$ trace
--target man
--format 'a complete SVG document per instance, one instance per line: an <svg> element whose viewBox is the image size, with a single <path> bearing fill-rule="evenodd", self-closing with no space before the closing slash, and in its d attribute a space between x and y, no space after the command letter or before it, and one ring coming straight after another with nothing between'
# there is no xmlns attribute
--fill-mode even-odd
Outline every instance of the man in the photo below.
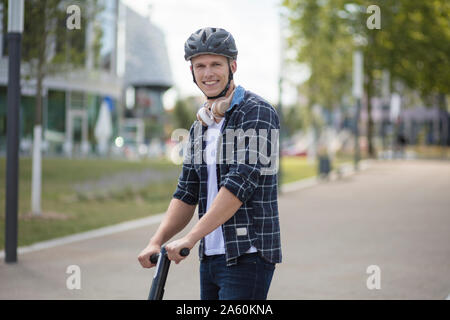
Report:
<svg viewBox="0 0 450 320"><path fill-rule="evenodd" d="M199 220L187 235L166 245L169 259L178 263L185 258L179 254L182 248L192 248L199 241L201 299L229 300L234 299L266 299L276 264L281 262L281 250L277 195L277 171L272 169L279 159L272 157L278 154L278 142L279 119L273 107L260 97L240 86L235 86L233 76L237 68L236 60L238 52L232 35L223 28L203 28L192 34L185 43L185 60L190 61L193 80L206 97L205 111L210 116L209 120L204 118L205 112L191 127L187 152L178 184L164 219L147 246L139 255L138 260L145 269L155 266L148 260L151 255L160 251L161 246L184 228L190 221L198 204ZM270 161L267 156L271 150Z"/></svg>

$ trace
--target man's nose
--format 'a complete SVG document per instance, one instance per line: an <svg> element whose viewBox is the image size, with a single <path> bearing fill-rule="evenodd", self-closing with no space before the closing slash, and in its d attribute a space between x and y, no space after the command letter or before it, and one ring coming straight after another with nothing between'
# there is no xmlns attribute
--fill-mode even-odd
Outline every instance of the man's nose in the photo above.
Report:
<svg viewBox="0 0 450 320"><path fill-rule="evenodd" d="M204 70L204 77L207 78L213 76L213 72L211 67L207 66L206 66Z"/></svg>

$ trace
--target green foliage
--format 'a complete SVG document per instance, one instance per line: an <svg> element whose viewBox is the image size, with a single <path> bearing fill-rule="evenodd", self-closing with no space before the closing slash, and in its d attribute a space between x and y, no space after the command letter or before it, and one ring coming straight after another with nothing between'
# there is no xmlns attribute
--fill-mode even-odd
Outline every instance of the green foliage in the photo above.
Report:
<svg viewBox="0 0 450 320"><path fill-rule="evenodd" d="M396 6L387 7L387 12L392 17L391 21L392 25L387 27L389 32L382 36L378 45L383 48L392 60L386 62L394 77L401 79L410 87L418 90L425 95L432 93L450 93L450 3L444 0L440 1L413 1L402 0L397 2ZM397 11L392 12L393 8Z"/></svg>
<svg viewBox="0 0 450 320"><path fill-rule="evenodd" d="M22 41L22 61L28 63L31 68L30 78L37 77L39 63L43 64L41 72L45 74L59 71L64 65L66 68L83 67L86 53L85 41L86 39L87 21L94 21L96 17L102 9L99 0L83 1L45 0L26 0L24 10L24 29ZM81 29L77 30L68 30L66 26L66 20L69 16L66 12L67 7L74 4L81 8ZM7 30L8 0L0 0L3 5L3 30ZM99 47L95 45L99 40L101 36L101 32L95 32L94 42L94 56L99 56Z"/></svg>
<svg viewBox="0 0 450 320"><path fill-rule="evenodd" d="M174 124L175 128L183 128L189 130L192 124L196 119L196 114L198 107L194 97L187 97L189 98L181 99L177 100L173 112Z"/></svg>
<svg viewBox="0 0 450 320"><path fill-rule="evenodd" d="M290 136L296 132L297 131L303 128L303 123L301 115L301 108L297 106L292 106L289 108L285 108L284 115L285 113L284 122L284 127L288 136Z"/></svg>
<svg viewBox="0 0 450 320"><path fill-rule="evenodd" d="M284 0L283 5L288 9L291 33L290 46L298 51L298 61L307 63L311 70L311 76L308 82L308 94L312 104L318 102L329 108L344 94L348 94L351 82L352 52L356 47L354 39L359 39L359 47L364 51L365 75L376 79L377 70L389 70L392 80L399 80L410 88L421 92L424 96L437 93L450 93L450 19L450 2L443 0L426 1L420 0L399 0L395 1L379 0L355 0L351 3L343 0ZM370 15L366 10L371 5L380 6L381 16L381 29L368 30L366 22ZM370 90L376 90L373 86Z"/></svg>
<svg viewBox="0 0 450 320"><path fill-rule="evenodd" d="M297 60L308 65L312 74L307 82L306 90L309 100L309 107L317 103L329 108L334 108L341 100L341 96L349 92L351 84L351 75L352 39L351 35L339 14L339 3L335 1L320 2L313 0L298 1L294 0L285 0L283 5L289 9L288 19L290 23L291 35L288 40L289 45L297 51Z"/></svg>
<svg viewBox="0 0 450 320"><path fill-rule="evenodd" d="M381 70L388 70L391 76L391 85L396 82L405 84L408 89L420 92L425 101L431 96L438 96L440 106L445 108L445 94L450 93L450 2L446 0L425 1L421 0L355 0L350 3L344 0L284 0L283 6L287 8L291 34L289 41L290 46L297 51L297 60L309 66L311 74L305 85L309 101L309 107L317 103L327 108L334 108L350 94L352 70L352 52L357 49L361 50L364 56L365 100L367 104L367 133L369 154L374 157L375 153L373 141L374 129L372 114L371 98L376 95L380 96ZM381 29L369 29L367 23L370 16L375 13L366 11L370 5L377 5L380 10Z"/></svg>
<svg viewBox="0 0 450 320"><path fill-rule="evenodd" d="M77 68L84 67L86 50L85 46L87 27L87 21L94 21L96 16L102 9L98 0L82 1L52 0L26 0L24 8L24 28L22 40L22 54L21 58L25 65L26 74L24 75L26 79L36 79L36 92L35 124L42 124L42 93L43 81L48 74L70 72ZM81 29L68 30L65 20L69 17L66 11L69 5L79 5L81 12ZM7 30L8 0L0 0L3 6L3 30ZM95 45L102 33L94 31L94 44L93 51L94 57L98 56L100 47Z"/></svg>

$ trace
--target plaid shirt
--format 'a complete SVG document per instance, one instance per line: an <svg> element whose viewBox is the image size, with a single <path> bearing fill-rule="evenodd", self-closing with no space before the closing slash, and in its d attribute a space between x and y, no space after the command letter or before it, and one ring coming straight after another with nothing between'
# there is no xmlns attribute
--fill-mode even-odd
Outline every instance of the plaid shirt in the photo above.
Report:
<svg viewBox="0 0 450 320"><path fill-rule="evenodd" d="M222 230L225 243L227 266L236 264L237 258L243 254L252 246L256 247L259 253L267 260L273 263L281 263L281 245L277 196L278 180L278 144L279 118L274 108L259 96L238 86L235 90L231 104L226 112L217 147L217 179L218 189L224 186L238 198L242 201L242 205L231 218L222 225ZM191 127L181 174L173 197L181 200L190 205L199 204L198 212L200 218L206 213L207 197L207 166L203 155L206 145L204 133L208 129L196 120ZM204 256L204 238L200 242L199 251L200 261ZM258 148L252 148L251 141L259 141ZM267 150L261 147L261 142L266 143ZM227 148L233 151L231 157L227 153ZM239 140L239 132L244 134L244 138ZM275 153L276 160L272 159Z"/></svg>

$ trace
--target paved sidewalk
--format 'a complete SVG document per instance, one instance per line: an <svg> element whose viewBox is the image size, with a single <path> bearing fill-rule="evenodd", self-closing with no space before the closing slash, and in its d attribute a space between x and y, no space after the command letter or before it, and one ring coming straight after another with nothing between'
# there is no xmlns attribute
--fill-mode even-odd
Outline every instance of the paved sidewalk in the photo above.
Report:
<svg viewBox="0 0 450 320"><path fill-rule="evenodd" d="M287 192L281 196L279 205L283 246L283 263L277 266L268 299L445 299L450 293L450 196L450 163L435 161L385 161L372 163L368 169L351 176L296 191ZM146 299L153 275L153 270L141 269L136 257L158 225L154 224L130 230L19 255L19 263L11 265L0 262L0 299ZM172 264L166 286L165 299L199 299L198 257L196 247L187 259L178 265ZM78 265L81 270L81 290L67 290L66 281L69 276L66 272L69 265ZM370 275L365 271L369 265L377 265L381 271L381 289L369 290L365 283Z"/></svg>

